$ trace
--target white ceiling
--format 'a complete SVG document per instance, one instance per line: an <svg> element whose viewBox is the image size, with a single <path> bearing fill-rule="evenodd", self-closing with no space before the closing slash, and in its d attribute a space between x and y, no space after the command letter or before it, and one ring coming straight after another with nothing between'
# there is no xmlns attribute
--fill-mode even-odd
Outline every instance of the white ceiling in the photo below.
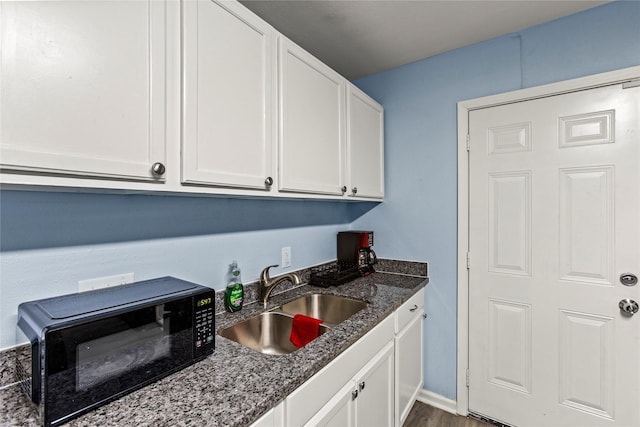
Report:
<svg viewBox="0 0 640 427"><path fill-rule="evenodd" d="M503 35L591 8L609 1L581 0L505 0L499 1L477 0L292 0L241 0L239 1L282 33L350 80L389 69L448 51Z"/></svg>

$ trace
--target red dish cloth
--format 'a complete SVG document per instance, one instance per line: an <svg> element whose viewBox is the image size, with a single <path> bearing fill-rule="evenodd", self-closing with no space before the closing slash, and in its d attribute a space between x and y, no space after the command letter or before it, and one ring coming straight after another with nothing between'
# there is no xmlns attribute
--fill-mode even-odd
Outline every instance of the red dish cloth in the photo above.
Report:
<svg viewBox="0 0 640 427"><path fill-rule="evenodd" d="M322 320L300 314L296 314L293 319L292 327L290 335L290 341L298 348L302 347L317 338L319 334L319 326L322 322Z"/></svg>

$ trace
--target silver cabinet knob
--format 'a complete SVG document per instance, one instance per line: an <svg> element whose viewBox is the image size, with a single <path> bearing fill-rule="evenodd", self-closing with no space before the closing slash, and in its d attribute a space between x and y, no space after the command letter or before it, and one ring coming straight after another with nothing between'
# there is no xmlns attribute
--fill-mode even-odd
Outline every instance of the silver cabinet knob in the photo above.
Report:
<svg viewBox="0 0 640 427"><path fill-rule="evenodd" d="M352 393L352 400L355 400L358 396L358 390L353 390Z"/></svg>
<svg viewBox="0 0 640 427"><path fill-rule="evenodd" d="M272 186L273 184L273 178L271 177L267 177L265 180L265 185L268 186Z"/></svg>
<svg viewBox="0 0 640 427"><path fill-rule="evenodd" d="M346 193L347 191L347 186L343 186L341 189L342 193Z"/></svg>
<svg viewBox="0 0 640 427"><path fill-rule="evenodd" d="M358 190L357 187L353 187L352 189L352 193L355 195L356 194Z"/></svg>
<svg viewBox="0 0 640 427"><path fill-rule="evenodd" d="M359 391L362 392L364 390L365 386L365 382L363 381L359 383Z"/></svg>
<svg viewBox="0 0 640 427"><path fill-rule="evenodd" d="M635 301L631 299L623 299L618 304L621 311L628 316L631 316L638 312L640 308L639 304Z"/></svg>
<svg viewBox="0 0 640 427"><path fill-rule="evenodd" d="M152 173L156 176L161 176L165 174L166 170L166 168L164 164L160 162L157 162L152 165L151 169Z"/></svg>

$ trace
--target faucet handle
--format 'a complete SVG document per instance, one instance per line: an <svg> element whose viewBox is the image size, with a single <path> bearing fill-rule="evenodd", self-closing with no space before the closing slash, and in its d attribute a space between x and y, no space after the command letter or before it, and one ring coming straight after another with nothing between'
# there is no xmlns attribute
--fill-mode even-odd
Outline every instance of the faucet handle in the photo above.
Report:
<svg viewBox="0 0 640 427"><path fill-rule="evenodd" d="M300 275L296 273L291 273L292 275L292 281L294 285L299 285L302 283L302 279L301 275Z"/></svg>
<svg viewBox="0 0 640 427"><path fill-rule="evenodd" d="M269 269L274 267L278 267L279 265L275 264L277 265L271 265L264 268L261 274L261 279L263 283L270 281L269 270Z"/></svg>

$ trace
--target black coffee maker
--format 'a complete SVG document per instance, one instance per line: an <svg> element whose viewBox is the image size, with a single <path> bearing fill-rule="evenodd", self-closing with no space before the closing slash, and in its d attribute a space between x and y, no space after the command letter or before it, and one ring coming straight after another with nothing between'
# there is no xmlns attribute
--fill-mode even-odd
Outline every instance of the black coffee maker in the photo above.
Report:
<svg viewBox="0 0 640 427"><path fill-rule="evenodd" d="M339 232L337 236L337 259L340 270L345 270L357 268L363 276L375 272L373 265L377 263L377 258L375 253L372 248L374 242L373 231L347 231L343 232Z"/></svg>

